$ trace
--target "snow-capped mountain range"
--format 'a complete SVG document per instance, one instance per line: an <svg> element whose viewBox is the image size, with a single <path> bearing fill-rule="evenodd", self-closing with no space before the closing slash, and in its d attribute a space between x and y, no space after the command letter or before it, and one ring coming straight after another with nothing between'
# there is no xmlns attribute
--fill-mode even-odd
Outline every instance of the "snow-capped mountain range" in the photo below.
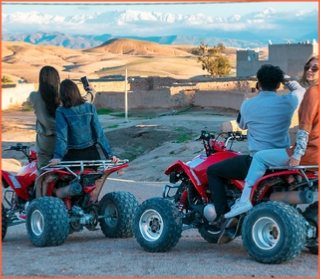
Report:
<svg viewBox="0 0 320 279"><path fill-rule="evenodd" d="M295 12L278 12L274 9L269 8L260 12L250 13L241 16L236 14L229 17L212 16L199 13L188 15L169 13L137 11L131 10L121 10L74 16L63 16L47 14L42 14L38 12L2 14L2 41L27 41L38 44L49 44L62 45L66 47L79 48L95 46L107 39L123 37L149 40L161 43L180 44L180 43L198 45L201 41L210 44L216 41L223 42L226 46L245 47L251 47L267 45L270 39L275 43L284 43L289 40L293 43L308 40L318 39L318 10ZM80 42L68 46L67 40Z"/></svg>

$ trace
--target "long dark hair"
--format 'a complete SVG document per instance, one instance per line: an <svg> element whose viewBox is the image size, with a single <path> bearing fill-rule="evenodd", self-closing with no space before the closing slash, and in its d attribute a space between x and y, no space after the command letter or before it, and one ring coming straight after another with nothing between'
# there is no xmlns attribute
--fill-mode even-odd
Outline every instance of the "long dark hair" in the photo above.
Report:
<svg viewBox="0 0 320 279"><path fill-rule="evenodd" d="M47 112L51 117L55 118L55 114L56 108L60 105L59 96L58 94L59 90L60 79L58 71L54 68L50 66L45 66L40 70L39 77L39 88L38 90L45 104Z"/></svg>
<svg viewBox="0 0 320 279"><path fill-rule="evenodd" d="M85 100L81 95L77 85L71 80L70 79L66 79L60 83L60 99L64 107L69 108L73 106L77 106L82 104L85 103Z"/></svg>

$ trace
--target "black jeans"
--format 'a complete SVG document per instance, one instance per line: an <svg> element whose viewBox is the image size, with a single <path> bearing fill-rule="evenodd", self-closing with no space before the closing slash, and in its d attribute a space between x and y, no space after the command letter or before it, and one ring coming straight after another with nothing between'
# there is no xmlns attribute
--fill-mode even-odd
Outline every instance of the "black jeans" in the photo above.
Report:
<svg viewBox="0 0 320 279"><path fill-rule="evenodd" d="M96 145L94 145L87 148L81 149L71 149L67 150L67 152L64 156L62 160L63 161L84 161L89 160L87 161L96 160L100 160L100 158L101 158ZM77 167L72 167L71 170L74 171L78 171L81 170ZM98 167L90 167L90 169L97 171ZM87 169L88 167L84 168Z"/></svg>
<svg viewBox="0 0 320 279"><path fill-rule="evenodd" d="M81 149L71 149L67 150L67 152L64 156L62 160L65 161L73 161L92 160L100 160L100 156L97 148L96 145L94 145L87 148Z"/></svg>
<svg viewBox="0 0 320 279"><path fill-rule="evenodd" d="M227 179L231 179L244 180L248 172L252 159L251 155L240 155L220 162L212 165L207 169L207 174L210 192L211 192L211 197L215 207L217 215L222 215L230 210L227 200L225 185L224 181Z"/></svg>

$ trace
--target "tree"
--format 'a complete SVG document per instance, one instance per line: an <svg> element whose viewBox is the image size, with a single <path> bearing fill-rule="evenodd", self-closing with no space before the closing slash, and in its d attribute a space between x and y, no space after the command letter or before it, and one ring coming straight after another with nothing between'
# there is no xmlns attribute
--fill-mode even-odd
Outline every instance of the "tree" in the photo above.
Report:
<svg viewBox="0 0 320 279"><path fill-rule="evenodd" d="M4 75L2 78L2 84L4 84L13 83L13 80L9 77Z"/></svg>
<svg viewBox="0 0 320 279"><path fill-rule="evenodd" d="M221 43L220 43L216 46L214 46L211 48L208 47L208 44L205 45L202 41L199 46L198 49L200 55L197 60L198 63L201 62L203 70L207 70L211 77L218 77L225 76L229 74L231 70L231 66L230 62L227 57L225 57L222 53L223 50L225 50L225 46Z"/></svg>

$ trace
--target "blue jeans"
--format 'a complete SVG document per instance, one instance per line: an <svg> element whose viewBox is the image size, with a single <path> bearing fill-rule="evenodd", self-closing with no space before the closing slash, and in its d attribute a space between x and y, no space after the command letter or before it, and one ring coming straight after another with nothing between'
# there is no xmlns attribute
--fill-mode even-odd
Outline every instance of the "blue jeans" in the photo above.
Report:
<svg viewBox="0 0 320 279"><path fill-rule="evenodd" d="M286 149L270 149L268 150L258 151L254 156L252 160L250 168L245 180L249 185L253 186L257 180L261 178L265 173L268 167L277 166L284 166L289 157L286 151Z"/></svg>

